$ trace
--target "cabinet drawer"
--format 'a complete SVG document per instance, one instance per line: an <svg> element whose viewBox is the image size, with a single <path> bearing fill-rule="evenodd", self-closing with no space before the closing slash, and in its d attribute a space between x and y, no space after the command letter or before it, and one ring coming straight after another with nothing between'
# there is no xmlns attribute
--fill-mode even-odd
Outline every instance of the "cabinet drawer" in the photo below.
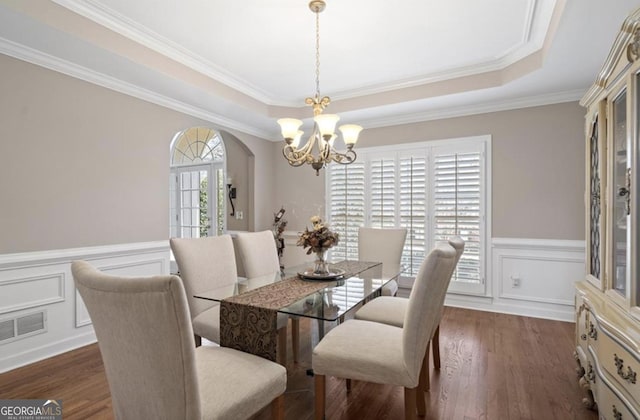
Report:
<svg viewBox="0 0 640 420"><path fill-rule="evenodd" d="M636 419L636 418L627 407L613 392L606 384L601 381L598 387L598 397L597 401L598 405L599 418L609 420L627 420Z"/></svg>
<svg viewBox="0 0 640 420"><path fill-rule="evenodd" d="M612 379L617 382L616 388L624 389L633 399L636 407L640 401L640 385L638 382L639 378L636 373L640 372L640 362L610 336L598 328L598 358L601 365L609 374Z"/></svg>

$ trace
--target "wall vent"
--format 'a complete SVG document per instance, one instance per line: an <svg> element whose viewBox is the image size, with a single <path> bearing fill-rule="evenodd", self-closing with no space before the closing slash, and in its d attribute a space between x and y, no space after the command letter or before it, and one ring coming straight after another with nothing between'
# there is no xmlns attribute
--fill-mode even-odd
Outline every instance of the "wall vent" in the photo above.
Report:
<svg viewBox="0 0 640 420"><path fill-rule="evenodd" d="M0 320L0 344L5 344L9 342L39 334L47 331L47 323L46 310L17 316L12 318Z"/></svg>
<svg viewBox="0 0 640 420"><path fill-rule="evenodd" d="M0 323L0 342L10 339L15 337L14 320L6 320L1 322Z"/></svg>

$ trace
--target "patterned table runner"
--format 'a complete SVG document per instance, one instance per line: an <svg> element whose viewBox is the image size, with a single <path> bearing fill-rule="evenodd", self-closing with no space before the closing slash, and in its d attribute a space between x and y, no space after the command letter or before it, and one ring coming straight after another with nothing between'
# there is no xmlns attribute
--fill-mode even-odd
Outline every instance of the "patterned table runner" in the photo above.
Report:
<svg viewBox="0 0 640 420"><path fill-rule="evenodd" d="M274 283L222 300L220 311L220 345L254 354L272 361L276 361L277 331L277 310L286 307L303 298L326 287L327 281L306 281L301 279L296 275ZM352 261L343 261L330 266L345 270L345 280L381 263L374 262Z"/></svg>

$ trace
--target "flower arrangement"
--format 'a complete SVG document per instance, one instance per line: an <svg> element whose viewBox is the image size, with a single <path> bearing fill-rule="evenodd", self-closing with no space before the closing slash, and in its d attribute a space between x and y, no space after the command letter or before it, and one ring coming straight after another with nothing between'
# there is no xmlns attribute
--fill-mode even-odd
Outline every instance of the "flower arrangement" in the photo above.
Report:
<svg viewBox="0 0 640 420"><path fill-rule="evenodd" d="M307 249L307 254L323 252L339 243L339 235L329 229L328 225L324 223L320 217L316 215L310 218L312 225L312 229L305 228L305 230L300 233L297 245Z"/></svg>

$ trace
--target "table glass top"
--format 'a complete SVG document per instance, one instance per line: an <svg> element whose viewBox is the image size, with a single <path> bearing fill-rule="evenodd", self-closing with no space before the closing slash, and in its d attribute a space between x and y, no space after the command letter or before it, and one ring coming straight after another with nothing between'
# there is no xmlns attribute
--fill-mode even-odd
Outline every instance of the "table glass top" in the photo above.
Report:
<svg viewBox="0 0 640 420"><path fill-rule="evenodd" d="M378 264L356 274L347 273L344 278L336 280L304 280L311 282L320 282L325 285L321 289L302 298L286 307L280 308L278 312L330 321L334 321L366 299L378 293L385 284L399 276L403 269L401 265L391 266ZM209 290L194 296L198 298L219 302L226 298L244 293L295 276L300 272L304 272L312 268L313 262L286 268L283 275L279 273L253 278L240 278L235 283Z"/></svg>

